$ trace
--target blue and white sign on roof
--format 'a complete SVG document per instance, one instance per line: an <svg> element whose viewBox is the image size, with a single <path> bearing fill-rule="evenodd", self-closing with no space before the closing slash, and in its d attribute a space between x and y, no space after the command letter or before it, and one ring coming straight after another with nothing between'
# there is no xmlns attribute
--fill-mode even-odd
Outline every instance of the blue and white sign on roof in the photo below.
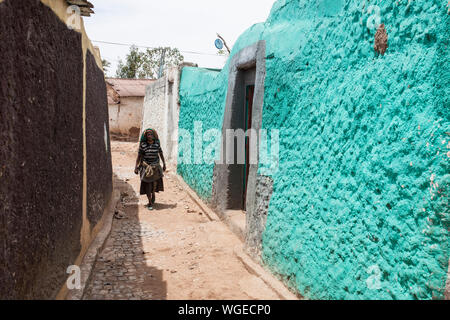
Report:
<svg viewBox="0 0 450 320"><path fill-rule="evenodd" d="M222 40L221 39L217 39L216 38L215 43L216 48L220 50L224 48L223 47L224 45Z"/></svg>

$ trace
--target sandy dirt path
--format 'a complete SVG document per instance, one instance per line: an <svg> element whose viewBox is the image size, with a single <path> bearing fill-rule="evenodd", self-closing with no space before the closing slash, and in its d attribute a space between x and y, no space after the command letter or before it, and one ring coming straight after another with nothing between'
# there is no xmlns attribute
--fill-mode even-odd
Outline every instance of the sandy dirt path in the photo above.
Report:
<svg viewBox="0 0 450 320"><path fill-rule="evenodd" d="M234 247L243 244L222 222L211 222L180 186L170 169L164 178L165 192L158 194L154 211L150 211L143 206L148 202L145 196L139 196L139 177L133 173L138 144L128 142L112 142L112 152L114 172L122 191L122 209L125 214L125 219L114 219L111 233L102 252L98 256L90 282L85 292L84 299L167 299L172 300L187 299L199 300L208 299L278 299L277 295L259 278L249 273L233 252Z"/></svg>

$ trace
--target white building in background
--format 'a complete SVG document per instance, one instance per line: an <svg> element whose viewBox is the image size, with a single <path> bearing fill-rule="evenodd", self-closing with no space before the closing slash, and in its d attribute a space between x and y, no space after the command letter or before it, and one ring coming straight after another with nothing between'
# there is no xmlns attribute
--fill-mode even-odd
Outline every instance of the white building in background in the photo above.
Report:
<svg viewBox="0 0 450 320"><path fill-rule="evenodd" d="M116 136L128 138L138 138L141 131L141 127L144 99L147 86L157 80L145 79L128 79L106 78L109 112L109 122L110 132L112 137Z"/></svg>

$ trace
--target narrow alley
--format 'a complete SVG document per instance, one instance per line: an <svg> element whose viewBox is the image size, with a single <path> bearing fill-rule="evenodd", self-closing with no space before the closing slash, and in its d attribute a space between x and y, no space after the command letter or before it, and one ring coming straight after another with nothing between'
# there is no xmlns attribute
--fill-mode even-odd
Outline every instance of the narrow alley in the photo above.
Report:
<svg viewBox="0 0 450 320"><path fill-rule="evenodd" d="M280 299L258 276L250 274L234 254L234 247L243 244L222 222L210 221L184 190L179 186L170 168L164 178L165 192L157 194L157 203L154 210L150 211L143 206L147 203L146 196L138 196L139 177L133 173L138 143L112 141L112 156L114 172L119 181L124 215L122 219L114 219L111 233L102 251L98 256L91 279L85 292L84 299L95 299L177 300L184 299L192 300L213 299Z"/></svg>
<svg viewBox="0 0 450 320"><path fill-rule="evenodd" d="M413 1L409 0L276 0L222 1L0 0L0 279L0 300L140 300L146 308L151 300L168 315L198 315L221 304L216 315L266 315L277 319L279 311L299 312L304 307L279 300L300 301L323 300L450 300L450 65L449 60L450 0Z"/></svg>

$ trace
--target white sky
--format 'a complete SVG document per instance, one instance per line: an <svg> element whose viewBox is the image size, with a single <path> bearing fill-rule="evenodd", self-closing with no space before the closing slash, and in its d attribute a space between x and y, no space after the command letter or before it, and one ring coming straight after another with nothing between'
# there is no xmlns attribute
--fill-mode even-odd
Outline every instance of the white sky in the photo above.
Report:
<svg viewBox="0 0 450 320"><path fill-rule="evenodd" d="M217 52L214 43L217 32L223 36L230 48L241 34L249 27L256 23L266 21L275 0L122 0L93 0L95 14L84 18L85 26L89 37L95 45L99 47L103 58L112 63L107 76L114 76L119 58L123 59L130 49L125 46L119 46L94 42L94 40L152 47L165 46L176 47L182 51L192 51L212 54L214 55L200 55L184 53L185 61L198 63L200 67L217 68L222 68L225 62L225 58L220 56L214 56Z"/></svg>

